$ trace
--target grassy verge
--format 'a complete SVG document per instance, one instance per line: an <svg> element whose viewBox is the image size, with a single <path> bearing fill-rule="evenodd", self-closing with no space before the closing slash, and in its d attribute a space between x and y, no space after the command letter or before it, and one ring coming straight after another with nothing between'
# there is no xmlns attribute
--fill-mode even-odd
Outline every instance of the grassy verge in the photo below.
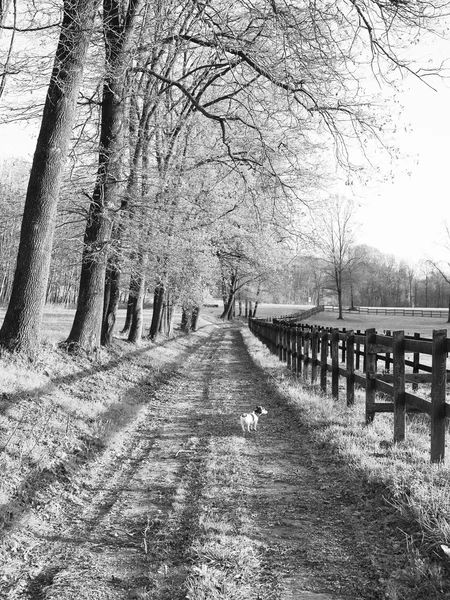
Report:
<svg viewBox="0 0 450 600"><path fill-rule="evenodd" d="M364 396L362 390L357 394L355 408L346 408L345 400L335 401L294 377L248 330L243 330L244 339L255 362L269 374L275 388L290 402L298 408L303 423L308 426L317 443L330 445L351 470L380 492L393 507L414 524L414 534L409 534L405 540L409 556L410 573L400 572L396 584L400 590L402 577L417 578L418 598L428 598L426 590L441 590L443 586L443 573L448 570L449 560L443 551L441 545L450 545L450 470L448 462L437 465L430 464L429 420L426 415L411 416L408 420L406 441L400 444L393 444L393 415L379 414L370 426L364 424ZM393 590L389 598L402 597L398 592Z"/></svg>

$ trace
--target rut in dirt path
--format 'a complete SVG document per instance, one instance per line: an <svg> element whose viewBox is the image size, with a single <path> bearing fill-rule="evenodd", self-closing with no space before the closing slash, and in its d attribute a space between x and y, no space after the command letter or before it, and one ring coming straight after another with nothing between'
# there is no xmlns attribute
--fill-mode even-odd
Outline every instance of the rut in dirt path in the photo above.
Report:
<svg viewBox="0 0 450 600"><path fill-rule="evenodd" d="M109 600L122 599L163 600L242 599L379 600L385 597L382 589L391 572L394 557L400 566L398 540L391 535L392 514L376 500L362 496L346 466L336 463L326 448L318 449L299 419L297 411L276 394L268 377L255 366L247 350L239 327L221 326L186 356L180 368L150 397L137 416L97 461L73 478L64 498L59 498L57 507L27 522L34 539L21 575L7 593L6 600ZM261 418L259 432L243 436L239 424L239 414L253 409L258 403L268 408L268 415Z"/></svg>

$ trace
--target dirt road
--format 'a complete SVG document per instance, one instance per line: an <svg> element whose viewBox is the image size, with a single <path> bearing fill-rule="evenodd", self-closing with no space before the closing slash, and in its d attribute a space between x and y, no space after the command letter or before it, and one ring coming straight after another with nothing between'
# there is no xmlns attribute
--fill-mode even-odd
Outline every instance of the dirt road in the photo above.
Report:
<svg viewBox="0 0 450 600"><path fill-rule="evenodd" d="M20 560L5 566L8 575L0 583L0 596L8 600L204 599L382 600L389 588L389 580L402 569L402 537L396 526L396 518L377 496L371 496L354 471L339 462L327 447L318 448L294 406L290 406L275 392L269 377L256 367L246 349L239 327L216 326L184 354L179 366L157 389L148 389L147 398L135 416L98 456L76 472L63 474L62 494L33 509L22 520L22 527L27 527L32 541ZM260 431L243 436L239 426L239 414L261 404L269 411L260 420Z"/></svg>

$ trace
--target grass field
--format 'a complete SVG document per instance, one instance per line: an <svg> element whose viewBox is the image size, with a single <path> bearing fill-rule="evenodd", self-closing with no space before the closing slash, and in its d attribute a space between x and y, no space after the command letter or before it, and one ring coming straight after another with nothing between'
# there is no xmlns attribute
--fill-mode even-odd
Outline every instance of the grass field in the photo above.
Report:
<svg viewBox="0 0 450 600"><path fill-rule="evenodd" d="M42 331L42 338L44 342L57 343L66 339L70 332L75 314L75 310L54 306L46 307L44 313ZM117 315L116 330L116 334L122 329L125 321L126 309L120 309ZM149 327L152 313L151 309L144 310L144 326ZM3 321L6 310L3 308L0 309L0 326Z"/></svg>

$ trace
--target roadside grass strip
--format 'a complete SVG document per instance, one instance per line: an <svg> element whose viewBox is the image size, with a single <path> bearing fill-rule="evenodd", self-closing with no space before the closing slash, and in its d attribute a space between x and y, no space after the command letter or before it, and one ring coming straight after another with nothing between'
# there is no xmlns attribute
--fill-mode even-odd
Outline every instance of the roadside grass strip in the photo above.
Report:
<svg viewBox="0 0 450 600"><path fill-rule="evenodd" d="M354 478L375 488L382 499L393 507L411 523L411 531L405 534L405 552L409 558L409 572L393 573L397 591L391 591L387 598L402 598L401 589L406 585L405 580L416 581L417 594L408 598L432 598L431 593L450 593L446 579L450 569L450 558L444 550L450 546L450 461L439 464L429 464L429 420L426 415L408 415L406 438L402 443L393 444L393 415L378 414L371 425L365 425L364 390L359 390L355 395L355 406L348 409L345 403L345 389L340 390L341 400L335 401L293 374L246 329L241 329L244 341L255 363L263 369L277 392L298 409L299 419L309 430L319 447L324 444L336 450L339 457L346 462Z"/></svg>
<svg viewBox="0 0 450 600"><path fill-rule="evenodd" d="M204 483L199 503L200 510L198 535L192 542L189 552L193 564L186 581L186 598L192 600L243 600L254 596L259 568L258 549L255 542L251 539L253 520L248 508L252 485L252 474L243 450L246 440L233 436L222 438L210 438L204 466Z"/></svg>

